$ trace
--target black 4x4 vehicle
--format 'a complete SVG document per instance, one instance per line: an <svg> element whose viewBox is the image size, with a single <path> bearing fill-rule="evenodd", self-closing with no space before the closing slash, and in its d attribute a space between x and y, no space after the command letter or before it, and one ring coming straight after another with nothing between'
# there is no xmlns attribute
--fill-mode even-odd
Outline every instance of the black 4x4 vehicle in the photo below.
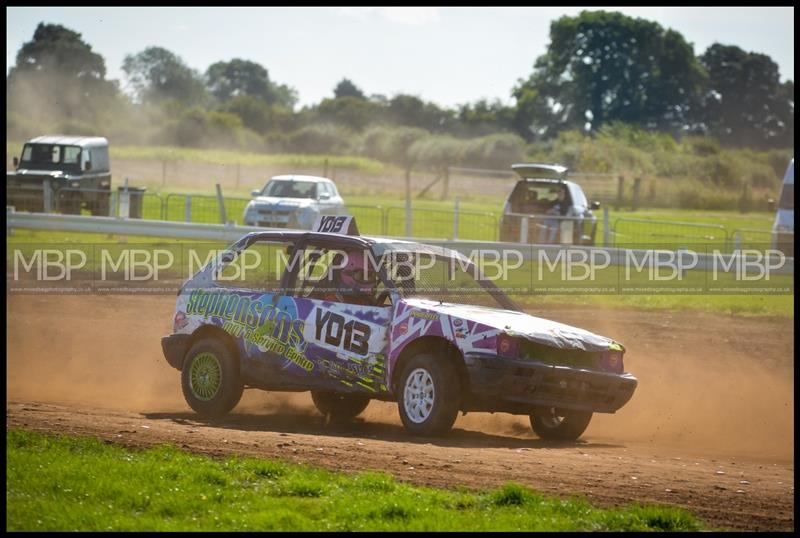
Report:
<svg viewBox="0 0 800 538"><path fill-rule="evenodd" d="M55 136L39 136L25 143L21 158L14 157L15 171L7 171L7 205L13 205L17 210L44 211L44 182L49 180L54 202L62 213L79 214L84 205L93 215L109 215L110 187L111 181L108 142L104 137Z"/></svg>
<svg viewBox="0 0 800 538"><path fill-rule="evenodd" d="M589 203L581 187L577 184L566 179L568 169L562 165L533 163L531 164L515 164L511 167L521 178L516 184L504 206L500 224L500 241L545 244L563 244L594 245L597 221L592 211L600 208L599 202ZM527 219L527 231L522 228Z"/></svg>

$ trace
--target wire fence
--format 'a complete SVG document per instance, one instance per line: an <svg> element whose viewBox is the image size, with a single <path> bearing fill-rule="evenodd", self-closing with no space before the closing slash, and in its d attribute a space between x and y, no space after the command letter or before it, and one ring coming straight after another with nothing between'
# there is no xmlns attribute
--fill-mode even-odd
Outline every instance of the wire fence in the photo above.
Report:
<svg viewBox="0 0 800 538"><path fill-rule="evenodd" d="M662 248L668 245L674 245L678 247L695 248L699 246L708 246L730 248L727 229L723 225L678 222L628 218L617 218L611 228L612 246L643 249Z"/></svg>
<svg viewBox="0 0 800 538"><path fill-rule="evenodd" d="M595 244L614 247L644 249L719 248L728 251L743 249L765 250L776 246L775 233L765 229L738 228L731 230L722 225L621 217L611 220L604 211L605 218L569 217L545 215L509 214L463 210L457 204L451 209L411 208L401 205L346 205L345 213L355 216L361 234L432 239L490 241L538 244ZM7 205L21 211L110 216L209 224L244 223L244 213L250 198L224 197L222 208L217 195L174 193L163 195L131 187L125 196L122 188L115 190L62 188L57 190L33 186L7 186ZM793 244L793 234L785 234L782 242ZM126 195L127 212L123 212L123 201Z"/></svg>

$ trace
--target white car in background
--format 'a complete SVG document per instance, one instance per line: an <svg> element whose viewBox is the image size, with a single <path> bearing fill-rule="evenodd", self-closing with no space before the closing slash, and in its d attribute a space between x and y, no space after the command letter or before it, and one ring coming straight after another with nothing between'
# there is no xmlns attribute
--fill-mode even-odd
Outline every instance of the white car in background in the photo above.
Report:
<svg viewBox="0 0 800 538"><path fill-rule="evenodd" d="M245 208L243 219L245 225L275 228L302 229L311 229L318 215L343 215L347 214L344 202L332 180L323 177L300 175L282 175L271 178L262 189L250 192L254 198Z"/></svg>

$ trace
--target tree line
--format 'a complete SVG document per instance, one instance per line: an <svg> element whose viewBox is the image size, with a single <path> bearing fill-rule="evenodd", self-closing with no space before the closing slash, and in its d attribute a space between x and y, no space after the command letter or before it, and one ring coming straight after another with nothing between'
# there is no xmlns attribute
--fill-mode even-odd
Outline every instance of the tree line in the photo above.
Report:
<svg viewBox="0 0 800 538"><path fill-rule="evenodd" d="M110 136L118 143L244 148L257 151L284 151L318 153L358 153L409 166L419 162L434 167L438 162L506 166L509 161L521 157L531 145L548 145L572 130L591 137L623 124L636 131L666 133L675 137L709 135L726 147L793 148L794 81L781 82L777 64L768 56L717 43L698 56L681 34L647 20L604 11L586 11L575 17L564 16L551 23L549 48L535 62L531 73L511 88L512 105L486 99L446 109L412 94L371 95L344 77L322 102L297 109L298 91L271 78L266 67L241 57L214 63L201 73L191 68L174 52L155 46L124 57L125 86L107 78L105 61L77 32L60 25L39 23L31 40L22 45L7 78L7 134L11 139L56 131Z"/></svg>

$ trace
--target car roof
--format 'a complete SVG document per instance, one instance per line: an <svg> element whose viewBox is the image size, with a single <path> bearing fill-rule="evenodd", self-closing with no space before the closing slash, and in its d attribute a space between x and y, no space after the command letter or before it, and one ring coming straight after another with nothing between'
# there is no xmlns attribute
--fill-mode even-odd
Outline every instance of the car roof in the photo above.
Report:
<svg viewBox="0 0 800 538"><path fill-rule="evenodd" d="M333 181L328 178L318 176L304 175L282 175L278 176L274 176L269 179L273 180L286 181L290 180L297 181L305 181L319 183L324 182L328 182L333 183Z"/></svg>
<svg viewBox="0 0 800 538"><path fill-rule="evenodd" d="M443 247L428 245L423 243L391 238L354 235L348 235L333 233L302 231L291 231L273 230L275 231L250 232L237 241L234 245L246 245L261 240L265 241L278 240L290 240L296 244L299 240L311 241L366 248L376 246L392 246L394 250L404 251L406 247L410 250L416 250L462 258L461 254L454 250Z"/></svg>
<svg viewBox="0 0 800 538"><path fill-rule="evenodd" d="M563 165L547 163L518 163L511 166L512 170L522 177L524 178L555 175L563 179L569 169Z"/></svg>
<svg viewBox="0 0 800 538"><path fill-rule="evenodd" d="M570 186L579 187L577 184L569 180L551 179L547 178L535 179L526 178L528 179L521 179L517 182L520 183L550 185L552 186L557 185L565 185Z"/></svg>
<svg viewBox="0 0 800 538"><path fill-rule="evenodd" d="M108 146L107 138L101 137L72 136L64 135L46 135L34 138L28 141L28 143L43 144L68 145L86 147Z"/></svg>

